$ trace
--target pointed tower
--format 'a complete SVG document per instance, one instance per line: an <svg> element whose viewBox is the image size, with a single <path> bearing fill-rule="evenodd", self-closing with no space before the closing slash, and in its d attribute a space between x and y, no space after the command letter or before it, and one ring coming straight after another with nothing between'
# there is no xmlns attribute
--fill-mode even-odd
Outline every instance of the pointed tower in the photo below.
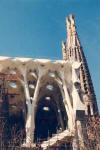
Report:
<svg viewBox="0 0 100 150"><path fill-rule="evenodd" d="M64 47L63 45L63 59L66 60L73 60L81 62L80 74L81 88L82 92L85 94L84 97L84 101L86 110L86 114L89 115L91 115L98 114L98 110L96 98L93 85L87 63L82 47L80 42L78 36L76 29L75 20L74 21L74 16L72 14L68 17L70 18L66 18L67 28L67 45ZM66 51L65 49L66 47Z"/></svg>

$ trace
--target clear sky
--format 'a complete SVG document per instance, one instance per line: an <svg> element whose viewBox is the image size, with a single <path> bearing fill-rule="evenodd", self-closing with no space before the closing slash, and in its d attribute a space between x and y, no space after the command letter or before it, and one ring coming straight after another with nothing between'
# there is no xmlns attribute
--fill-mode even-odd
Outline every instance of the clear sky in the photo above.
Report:
<svg viewBox="0 0 100 150"><path fill-rule="evenodd" d="M0 56L23 57L43 58L56 59L62 59L62 51L61 44L62 40L66 40L66 35L67 37L66 31L65 18L69 16L71 13L75 15L77 29L84 52L87 59L92 78L94 84L94 88L96 93L97 99L99 106L100 111L100 0L0 0Z"/></svg>

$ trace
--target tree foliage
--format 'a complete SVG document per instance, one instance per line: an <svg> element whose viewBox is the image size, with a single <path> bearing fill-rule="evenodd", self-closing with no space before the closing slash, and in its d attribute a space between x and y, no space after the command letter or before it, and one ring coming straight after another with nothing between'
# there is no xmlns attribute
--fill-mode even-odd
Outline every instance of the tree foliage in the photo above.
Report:
<svg viewBox="0 0 100 150"><path fill-rule="evenodd" d="M86 124L87 131L88 139L86 137L85 142L86 147L84 149L86 148L88 150L99 150L100 148L100 116L97 116L93 117L95 116L92 116L88 117Z"/></svg>

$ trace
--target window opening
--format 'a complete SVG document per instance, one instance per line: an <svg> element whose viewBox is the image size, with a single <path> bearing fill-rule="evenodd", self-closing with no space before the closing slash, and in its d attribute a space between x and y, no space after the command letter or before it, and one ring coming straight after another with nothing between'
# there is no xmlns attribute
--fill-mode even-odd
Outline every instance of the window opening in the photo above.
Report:
<svg viewBox="0 0 100 150"><path fill-rule="evenodd" d="M48 88L46 89L53 90L53 86L51 85L47 85L46 87Z"/></svg>
<svg viewBox="0 0 100 150"><path fill-rule="evenodd" d="M55 77L55 74L52 72L50 72L49 75L51 77Z"/></svg>
<svg viewBox="0 0 100 150"><path fill-rule="evenodd" d="M14 70L10 70L11 75L12 74L16 74L16 72Z"/></svg>
<svg viewBox="0 0 100 150"><path fill-rule="evenodd" d="M51 109L48 107L43 107L44 112L45 111L49 111Z"/></svg>
<svg viewBox="0 0 100 150"><path fill-rule="evenodd" d="M48 97L45 97L46 100L50 100L51 98L47 96Z"/></svg>
<svg viewBox="0 0 100 150"><path fill-rule="evenodd" d="M88 115L91 115L91 112L90 105L88 105Z"/></svg>
<svg viewBox="0 0 100 150"><path fill-rule="evenodd" d="M29 84L29 88L34 89L36 87L32 84Z"/></svg>
<svg viewBox="0 0 100 150"><path fill-rule="evenodd" d="M13 88L16 88L18 86L14 83L10 83L9 86Z"/></svg>

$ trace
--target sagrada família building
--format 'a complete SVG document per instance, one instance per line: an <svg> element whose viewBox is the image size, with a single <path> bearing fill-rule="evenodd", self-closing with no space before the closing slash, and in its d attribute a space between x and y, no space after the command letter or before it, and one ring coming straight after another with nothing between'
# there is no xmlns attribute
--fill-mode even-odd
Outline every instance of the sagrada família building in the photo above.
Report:
<svg viewBox="0 0 100 150"><path fill-rule="evenodd" d="M18 124L18 128L19 132L21 127L25 129L25 134L23 142L21 146L24 147L34 147L36 142L40 140L42 150L43 149L47 149L49 145L54 150L53 146L59 145L59 150L64 143L66 143L66 149L70 149L77 150L84 146L84 139L86 135L85 120L87 116L92 115L98 115L98 110L96 98L90 74L85 56L76 30L75 20L73 15L71 15L66 19L67 27L67 42L62 42L62 49L63 59L54 61L47 59L18 58L0 57L0 111L1 117L8 118L9 120L9 124L11 127L15 124ZM66 142L70 140L72 142Z"/></svg>

